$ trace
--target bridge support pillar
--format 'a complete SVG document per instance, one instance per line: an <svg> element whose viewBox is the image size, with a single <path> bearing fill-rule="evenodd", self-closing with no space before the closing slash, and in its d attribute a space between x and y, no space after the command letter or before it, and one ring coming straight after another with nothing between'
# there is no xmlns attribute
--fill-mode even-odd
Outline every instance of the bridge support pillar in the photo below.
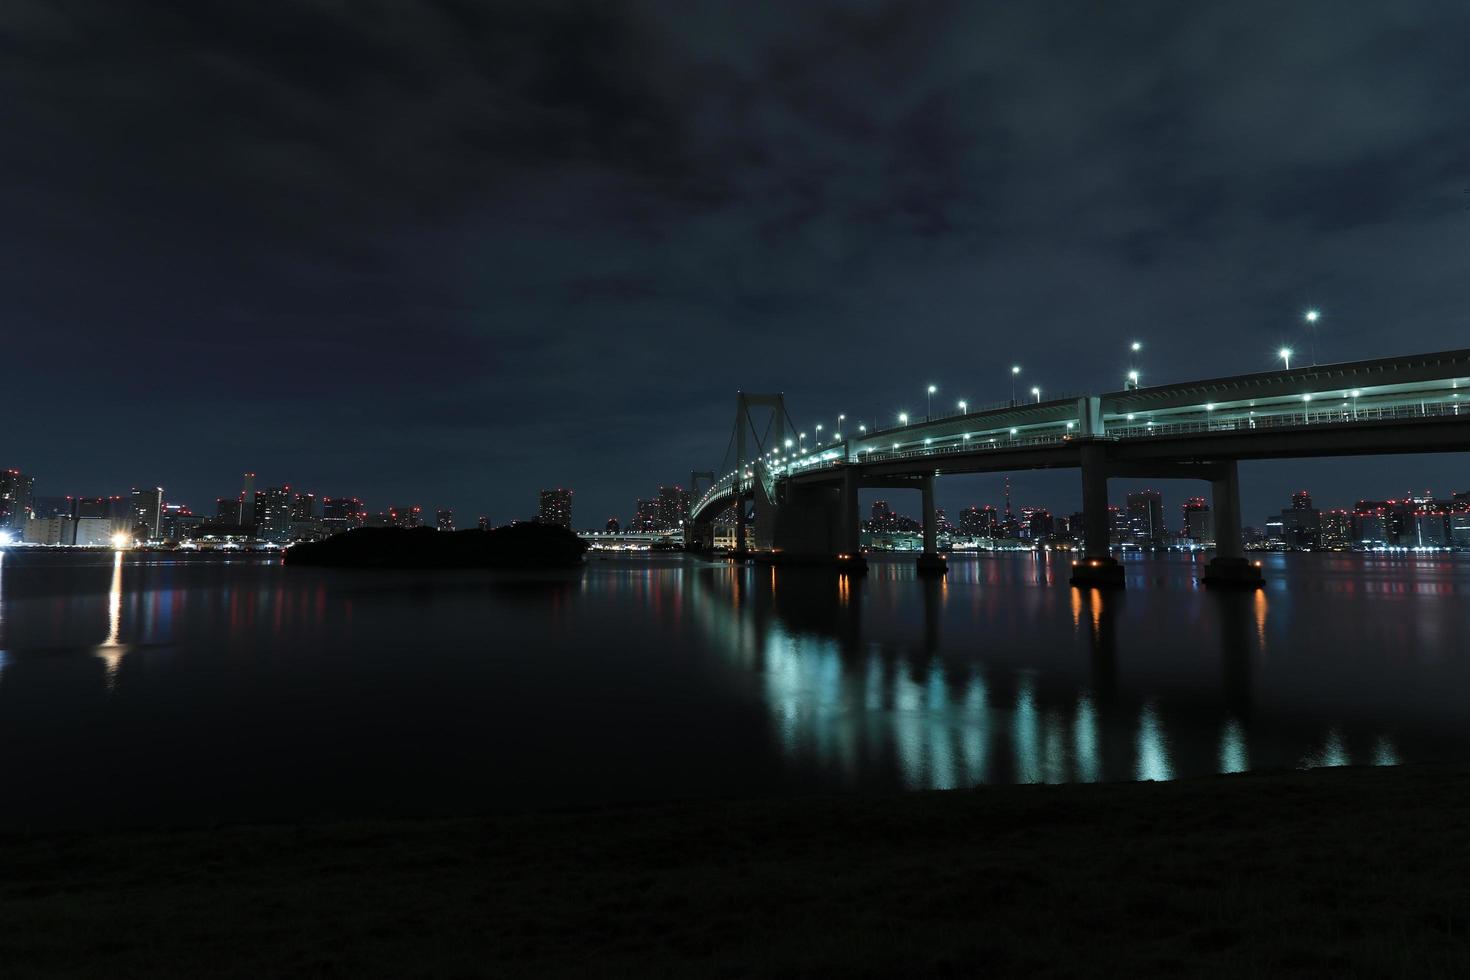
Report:
<svg viewBox="0 0 1470 980"><path fill-rule="evenodd" d="M1074 563L1070 584L1075 586L1113 588L1123 588L1124 582L1122 566L1112 557L1110 548L1111 526L1107 489L1108 465L1106 445L1100 443L1084 443L1081 447L1082 498L1085 547L1084 557Z"/></svg>
<svg viewBox="0 0 1470 980"><path fill-rule="evenodd" d="M923 550L918 559L917 566L920 573L944 574L947 570L947 561L937 552L937 517L934 496L934 472L927 472L922 478L920 485L922 500L921 506L922 512Z"/></svg>
<svg viewBox="0 0 1470 980"><path fill-rule="evenodd" d="M736 494L735 504L736 508L736 522L735 527L736 533L735 546L731 556L738 561L743 561L747 556L747 547L746 543L747 535L747 512L746 501L742 495Z"/></svg>
<svg viewBox="0 0 1470 980"><path fill-rule="evenodd" d="M1238 470L1238 465L1233 459L1220 464L1212 483L1212 504L1215 524L1216 552L1200 581L1207 586L1257 588L1263 581L1259 566L1245 558L1242 543Z"/></svg>
<svg viewBox="0 0 1470 980"><path fill-rule="evenodd" d="M861 553L859 499L859 480L855 470L848 468L843 475L840 522L841 526L839 537L840 550L836 557L839 568L850 571L863 572L867 567L867 560Z"/></svg>

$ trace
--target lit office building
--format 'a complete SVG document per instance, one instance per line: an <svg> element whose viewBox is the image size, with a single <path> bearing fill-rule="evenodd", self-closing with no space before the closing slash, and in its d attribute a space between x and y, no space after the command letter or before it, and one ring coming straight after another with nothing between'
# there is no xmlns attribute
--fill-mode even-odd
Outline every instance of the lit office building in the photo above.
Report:
<svg viewBox="0 0 1470 980"><path fill-rule="evenodd" d="M1206 544L1213 543L1215 539L1212 514L1208 504L1203 497L1194 497L1188 499L1183 506L1184 535L1196 544Z"/></svg>
<svg viewBox="0 0 1470 980"><path fill-rule="evenodd" d="M242 510L241 501L237 498L221 498L216 499L216 514L214 523L227 526L239 526L242 522Z"/></svg>
<svg viewBox="0 0 1470 980"><path fill-rule="evenodd" d="M440 509L436 511L436 528L440 531L455 531L453 510L449 509Z"/></svg>
<svg viewBox="0 0 1470 980"><path fill-rule="evenodd" d="M278 544L284 544L290 540L294 496L289 486L269 488L256 492L254 498L254 508L256 537Z"/></svg>
<svg viewBox="0 0 1470 980"><path fill-rule="evenodd" d="M1351 547L1354 540L1353 513L1345 509L1333 509L1321 513L1319 543L1322 548L1328 550L1344 550Z"/></svg>
<svg viewBox="0 0 1470 980"><path fill-rule="evenodd" d="M322 526L329 535L363 526L367 518L367 513L362 501L356 498L325 497L322 506Z"/></svg>
<svg viewBox="0 0 1470 980"><path fill-rule="evenodd" d="M387 516L388 526L403 528L415 528L420 526L422 521L422 507L415 505L390 506Z"/></svg>
<svg viewBox="0 0 1470 980"><path fill-rule="evenodd" d="M1128 540L1139 547L1154 547L1162 545L1167 537L1161 493L1156 490L1147 489L1127 494L1126 501L1128 533Z"/></svg>
<svg viewBox="0 0 1470 980"><path fill-rule="evenodd" d="M132 534L136 540L147 541L159 539L163 503L162 498L163 488L133 488L132 493Z"/></svg>
<svg viewBox="0 0 1470 980"><path fill-rule="evenodd" d="M32 515L34 478L14 469L0 470L0 528L12 528L23 530L27 521Z"/></svg>
<svg viewBox="0 0 1470 980"><path fill-rule="evenodd" d="M256 509L257 495L255 489L255 483L256 473L248 472L243 475L242 490L240 495L241 507L239 518L239 525L254 525L258 519Z"/></svg>
<svg viewBox="0 0 1470 980"><path fill-rule="evenodd" d="M681 526L687 518L690 508L691 496L690 491L677 485L670 487L660 486L658 496L658 521L660 530L674 530Z"/></svg>
<svg viewBox="0 0 1470 980"><path fill-rule="evenodd" d="M293 499L291 511L291 520L300 522L310 521L316 517L316 499L313 493L297 493Z"/></svg>
<svg viewBox="0 0 1470 980"><path fill-rule="evenodd" d="M635 504L634 515L629 529L634 532L646 533L658 530L659 518L657 500L638 499Z"/></svg>
<svg viewBox="0 0 1470 980"><path fill-rule="evenodd" d="M562 488L541 490L540 494L537 523L557 525L570 529L572 522L572 505L573 491Z"/></svg>

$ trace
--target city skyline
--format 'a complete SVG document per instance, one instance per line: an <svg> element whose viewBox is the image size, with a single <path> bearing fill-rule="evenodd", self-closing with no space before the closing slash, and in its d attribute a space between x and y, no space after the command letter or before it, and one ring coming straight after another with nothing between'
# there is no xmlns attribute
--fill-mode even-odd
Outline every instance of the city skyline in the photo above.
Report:
<svg viewBox="0 0 1470 980"><path fill-rule="evenodd" d="M0 176L13 191L5 222L7 319L7 397L31 423L7 430L5 462L83 494L148 482L202 503L245 464L302 485L491 515L519 515L542 486L578 486L588 513L619 514L647 487L715 466L733 391L788 391L798 425L875 424L937 405L1123 387L1136 369L1143 385L1273 367L1290 347L1295 365L1464 346L1465 154L1470 138L1450 93L1470 85L1453 12L1437 10L1434 31L1386 9L1344 17L1251 2L1198 14L1158 7L1146 39L1123 18L1078 10L1062 32L1044 10L861 7L841 13L754 4L694 14L678 5L517 5L517 17L482 19L432 4L259 18L249 5L213 5L210 16L169 17L83 0L62 15L0 21L18 85ZM1243 477L1247 510L1285 485L1350 486L1330 468L1284 463ZM1460 480L1453 460L1416 467L1414 482L1441 488ZM157 30L174 39L166 57L138 57ZM941 503L953 510L974 492L940 487ZM441 57L447 35L467 58ZM1279 42L1310 37L1309 55Z"/></svg>
<svg viewBox="0 0 1470 980"><path fill-rule="evenodd" d="M206 523L227 527L255 526L260 539L281 543L301 537L297 522L317 520L317 532L329 533L370 524L407 527L430 526L445 530L492 527L527 521L559 523L579 531L611 531L614 521L625 532L678 531L688 513L691 494L682 484L660 485L652 498L636 498L629 511L597 516L573 509L575 488L542 488L523 513L498 519L480 513L457 520L455 508L398 502L376 510L357 497L320 495L288 485L256 487L256 472L243 473L241 490L235 497L215 497L211 505L197 508L189 501L174 499L164 487L131 487L127 493L91 496L36 492L37 476L14 467L0 469L0 529L12 530L18 542L26 528L12 519L22 487L36 519L62 516L56 505L65 500L69 516L107 517L117 529L127 522L135 529L151 526L153 540L160 540L160 530ZM1140 520L1151 530L1141 536L1151 539L1191 537L1189 510L1211 513L1210 499L1193 480L1140 481L1113 480L1108 501L1136 537ZM1002 492L995 501L975 499L939 509L942 530L964 530L962 516L968 511L990 511L998 528L1015 513L1011 537L1031 538L1030 515L1038 511L1049 524L1064 527L1077 515L1080 505L1055 504L1014 488L1020 477L1035 475L1034 470L967 478L1001 484ZM1470 489L1453 488L1436 493L1432 488L1408 488L1393 494L1361 492L1325 502L1309 489L1297 488L1282 496L1287 506L1242 512L1250 529L1268 535L1280 516L1304 500L1319 512L1351 514L1362 504L1436 503L1447 516L1452 508L1470 508ZM889 530L915 531L920 523L905 512L905 494L871 488L860 493L864 511L876 522L881 510L894 521ZM1140 511L1135 501L1152 494L1156 502ZM1177 502L1181 512L1175 516L1170 506ZM1159 487L1174 487L1174 497ZM945 499L961 497L954 490ZM967 477L949 477L956 483Z"/></svg>

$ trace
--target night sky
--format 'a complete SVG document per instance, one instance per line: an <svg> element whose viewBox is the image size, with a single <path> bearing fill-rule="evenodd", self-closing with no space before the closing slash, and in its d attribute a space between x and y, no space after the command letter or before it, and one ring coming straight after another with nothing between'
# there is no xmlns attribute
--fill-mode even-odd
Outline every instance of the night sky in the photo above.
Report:
<svg viewBox="0 0 1470 980"><path fill-rule="evenodd" d="M737 391L783 391L800 426L922 411L928 382L945 405L1007 398L1011 362L1047 392L1120 388L1130 340L1143 340L1145 384L1269 369L1283 341L1308 357L1301 311L1320 306L1322 362L1470 346L1470 5L1462 3L713 3L233 2L132 4L113 0L6 0L0 7L1 464L34 473L38 495L115 493L146 483L201 511L238 490L241 470L325 495L360 495L375 511L402 501L505 521L533 514L539 486L575 487L577 525L628 517L635 497L722 463ZM1464 456L1246 465L1246 521L1307 484L1327 506L1370 495L1470 487ZM1070 512L1079 497L1076 474L1016 474L1017 500ZM1000 476L940 480L941 506L999 501ZM1187 489L1166 487L1171 519Z"/></svg>

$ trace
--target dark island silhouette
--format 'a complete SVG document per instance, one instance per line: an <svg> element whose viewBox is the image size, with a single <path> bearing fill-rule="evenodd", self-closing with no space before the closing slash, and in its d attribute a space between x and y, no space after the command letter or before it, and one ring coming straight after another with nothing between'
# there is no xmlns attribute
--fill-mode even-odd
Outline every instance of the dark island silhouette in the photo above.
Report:
<svg viewBox="0 0 1470 980"><path fill-rule="evenodd" d="M587 544L569 530L560 526L521 522L487 531L471 530L444 532L429 528L358 528L321 541L296 544L284 552L287 565L376 568L553 568L581 564Z"/></svg>

